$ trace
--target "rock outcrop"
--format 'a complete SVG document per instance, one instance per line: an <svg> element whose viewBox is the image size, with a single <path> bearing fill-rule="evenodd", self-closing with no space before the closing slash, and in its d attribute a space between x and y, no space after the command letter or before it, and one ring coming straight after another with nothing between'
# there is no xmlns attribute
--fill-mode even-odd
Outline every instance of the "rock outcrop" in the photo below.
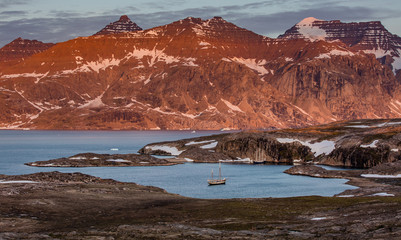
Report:
<svg viewBox="0 0 401 240"><path fill-rule="evenodd" d="M236 161L252 163L295 164L323 164L333 166L359 168L369 168L383 164L395 162L401 160L401 119L392 120L366 120L339 122L307 128L292 129L269 131L255 131L241 132L168 142L149 144L140 150L140 154L156 154L149 150L167 149L176 149L177 155L191 159L196 162L204 162L206 157L210 162L227 161Z"/></svg>
<svg viewBox="0 0 401 240"><path fill-rule="evenodd" d="M354 50L360 50L366 53L372 53L384 64L395 68L393 70L401 69L401 39L399 36L392 34L382 25L380 21L344 23L338 20L326 21L311 17L303 20L288 30L282 35L278 37L282 39L307 39L313 41L321 40L328 41L339 41L345 44L345 46Z"/></svg>
<svg viewBox="0 0 401 240"><path fill-rule="evenodd" d="M98 32L93 35L101 35L114 34L128 32L133 32L142 30L143 29L136 24L137 23L132 22L130 18L126 15L122 15L119 20L109 24Z"/></svg>
<svg viewBox="0 0 401 240"><path fill-rule="evenodd" d="M55 45L52 43L44 43L40 41L27 39L17 38L0 49L0 71L2 67L13 65L17 63L23 60L23 59L44 51Z"/></svg>

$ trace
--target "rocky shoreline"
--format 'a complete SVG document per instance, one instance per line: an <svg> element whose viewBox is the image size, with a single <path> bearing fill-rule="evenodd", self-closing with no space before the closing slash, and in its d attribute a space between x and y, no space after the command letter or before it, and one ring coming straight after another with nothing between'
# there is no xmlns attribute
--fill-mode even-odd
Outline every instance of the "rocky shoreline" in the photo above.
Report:
<svg viewBox="0 0 401 240"><path fill-rule="evenodd" d="M109 167L140 166L168 166L178 164L178 162L170 161L166 159L162 159L154 157L149 155L127 154L107 154L85 153L81 153L70 157L54 159L45 161L40 161L25 163L25 165L36 167Z"/></svg>
<svg viewBox="0 0 401 240"><path fill-rule="evenodd" d="M319 197L315 196L286 198L246 199L224 199L209 200L188 198L166 192L160 188L144 186L95 177L79 173L49 172L15 176L0 175L0 239L210 239L345 239L383 239L397 239L401 233L401 197L397 195L393 197L377 196L344 198L340 197Z"/></svg>
<svg viewBox="0 0 401 240"><path fill-rule="evenodd" d="M381 196L401 196L401 161L390 163L382 164L370 169L362 170L328 170L318 166L310 165L299 165L286 170L285 173L293 175L300 175L321 178L340 178L350 180L346 183L357 187L357 189L350 189L336 195L338 197L358 197Z"/></svg>

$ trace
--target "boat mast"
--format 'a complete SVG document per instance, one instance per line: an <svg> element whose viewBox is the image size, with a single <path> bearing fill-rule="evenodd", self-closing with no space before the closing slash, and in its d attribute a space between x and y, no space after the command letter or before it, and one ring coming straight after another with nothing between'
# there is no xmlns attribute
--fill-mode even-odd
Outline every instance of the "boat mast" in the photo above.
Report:
<svg viewBox="0 0 401 240"><path fill-rule="evenodd" d="M219 180L221 180L221 163L219 160Z"/></svg>

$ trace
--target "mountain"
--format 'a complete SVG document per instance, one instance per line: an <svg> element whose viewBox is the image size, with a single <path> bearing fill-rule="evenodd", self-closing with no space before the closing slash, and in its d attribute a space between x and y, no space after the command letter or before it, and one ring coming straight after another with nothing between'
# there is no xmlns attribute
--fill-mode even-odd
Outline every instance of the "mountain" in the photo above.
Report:
<svg viewBox="0 0 401 240"><path fill-rule="evenodd" d="M217 17L206 20L190 17L163 26L141 31L82 37L59 43L46 51L36 54L16 65L2 69L0 76L0 128L74 129L216 129L227 128L240 129L296 127L347 119L370 118L392 118L401 116L401 104L400 85L390 67L381 64L373 55L355 50L338 41L306 41L302 39L273 39L256 34Z"/></svg>
<svg viewBox="0 0 401 240"><path fill-rule="evenodd" d="M399 36L392 34L382 25L380 21L344 23L338 20L327 21L321 20L311 17L310 17L303 20L288 30L282 35L278 37L282 39L308 39L311 41L321 40L328 41L339 41L345 44L349 48L353 50L360 50L366 53L372 53L384 64L391 66L395 71L401 69L401 39Z"/></svg>
<svg viewBox="0 0 401 240"><path fill-rule="evenodd" d="M127 32L133 32L142 30L136 23L132 22L128 16L126 15L122 15L119 20L112 23L111 23L105 27L95 34L93 35L100 35L113 34Z"/></svg>
<svg viewBox="0 0 401 240"><path fill-rule="evenodd" d="M0 49L0 63L9 65L14 64L30 56L46 50L53 46L53 43L44 43L40 41L17 38Z"/></svg>

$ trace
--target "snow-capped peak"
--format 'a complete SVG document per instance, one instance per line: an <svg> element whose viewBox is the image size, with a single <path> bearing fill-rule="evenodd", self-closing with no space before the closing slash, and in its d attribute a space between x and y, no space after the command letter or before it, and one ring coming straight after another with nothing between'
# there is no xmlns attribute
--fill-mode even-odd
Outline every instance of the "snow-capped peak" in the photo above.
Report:
<svg viewBox="0 0 401 240"><path fill-rule="evenodd" d="M304 19L296 25L298 29L299 34L303 35L304 38L313 41L320 40L324 40L327 36L326 31L318 26L315 26L313 23L317 21L324 21L311 17Z"/></svg>
<svg viewBox="0 0 401 240"><path fill-rule="evenodd" d="M324 21L313 17L309 17L307 18L306 18L301 21L297 24L298 26L309 25L316 21Z"/></svg>

